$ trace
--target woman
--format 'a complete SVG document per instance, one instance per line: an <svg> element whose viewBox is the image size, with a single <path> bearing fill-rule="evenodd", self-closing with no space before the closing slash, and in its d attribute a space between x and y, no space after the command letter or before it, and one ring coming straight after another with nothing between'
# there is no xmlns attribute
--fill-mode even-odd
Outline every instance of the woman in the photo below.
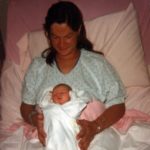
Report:
<svg viewBox="0 0 150 150"><path fill-rule="evenodd" d="M77 136L81 150L86 150L96 134L101 132L115 123L124 115L125 109L124 101L125 97L125 94L123 86L118 76L110 64L106 60L103 56L92 51L92 46L91 42L87 39L84 25L82 15L79 9L72 2L62 1L52 5L48 11L47 15L45 19L44 29L47 37L50 42L51 47L43 53L43 57L37 58L32 62L26 75L25 80L23 87L23 101L21 107L21 112L23 117L25 121L37 127L39 139L41 143L45 144L45 140L46 134L43 128L43 115L39 115L35 110L35 106L43 92L49 85L54 86L62 82L67 84L76 89L80 90L84 90L88 92L93 96L100 100L104 103L106 107L106 111L94 121L78 120L77 122L81 127L80 132Z"/></svg>

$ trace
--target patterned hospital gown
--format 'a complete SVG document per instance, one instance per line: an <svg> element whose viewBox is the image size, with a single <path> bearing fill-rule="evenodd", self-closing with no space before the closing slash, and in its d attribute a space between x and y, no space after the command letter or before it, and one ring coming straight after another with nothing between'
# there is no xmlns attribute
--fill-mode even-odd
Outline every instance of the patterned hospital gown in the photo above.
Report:
<svg viewBox="0 0 150 150"><path fill-rule="evenodd" d="M44 58L40 57L35 58L29 67L27 74L26 74L23 86L22 97L23 102L27 104L37 104L44 90L50 86L54 87L56 85L60 83L65 83L69 85L73 88L79 90L83 90L89 92L94 98L99 99L108 107L114 104L118 104L123 102L125 98L125 92L123 84L118 75L114 69L103 56L98 54L94 52L86 51L85 49L81 49L81 52L80 57L76 65L69 73L65 74L62 73L58 68L55 62L52 66L51 66L47 64L46 63Z"/></svg>

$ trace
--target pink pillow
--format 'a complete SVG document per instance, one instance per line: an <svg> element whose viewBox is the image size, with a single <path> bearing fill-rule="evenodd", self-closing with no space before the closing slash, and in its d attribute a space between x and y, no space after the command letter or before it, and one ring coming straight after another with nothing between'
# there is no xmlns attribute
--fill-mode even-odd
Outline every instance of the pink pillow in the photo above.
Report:
<svg viewBox="0 0 150 150"><path fill-rule="evenodd" d="M89 121L93 121L94 120L98 117L104 112L105 108L104 104L100 101L96 100L94 100L88 104L86 108L85 108L81 114L80 118L78 119L84 119Z"/></svg>

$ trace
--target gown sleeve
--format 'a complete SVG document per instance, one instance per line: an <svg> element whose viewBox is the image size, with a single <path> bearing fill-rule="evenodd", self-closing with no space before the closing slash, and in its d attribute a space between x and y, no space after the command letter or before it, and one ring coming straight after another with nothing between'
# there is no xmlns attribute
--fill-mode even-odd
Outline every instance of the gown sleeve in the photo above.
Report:
<svg viewBox="0 0 150 150"><path fill-rule="evenodd" d="M124 101L126 97L126 93L124 85L119 75L113 66L106 60L104 60L103 68L101 74L102 72L103 81L103 85L105 90L104 91L105 96L105 100L104 102L106 106L107 107L108 107L115 104L124 103Z"/></svg>
<svg viewBox="0 0 150 150"><path fill-rule="evenodd" d="M22 88L22 101L27 104L35 105L36 103L36 93L37 85L36 87L38 80L38 69L40 66L40 64L39 59L34 59L30 65L26 74L24 80Z"/></svg>

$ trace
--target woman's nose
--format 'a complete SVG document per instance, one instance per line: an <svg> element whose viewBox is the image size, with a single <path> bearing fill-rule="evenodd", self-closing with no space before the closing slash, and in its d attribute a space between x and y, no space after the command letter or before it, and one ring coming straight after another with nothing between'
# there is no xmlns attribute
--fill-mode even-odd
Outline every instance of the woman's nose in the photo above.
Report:
<svg viewBox="0 0 150 150"><path fill-rule="evenodd" d="M63 49L65 45L65 41L62 37L62 39L60 39L59 44L60 48Z"/></svg>

